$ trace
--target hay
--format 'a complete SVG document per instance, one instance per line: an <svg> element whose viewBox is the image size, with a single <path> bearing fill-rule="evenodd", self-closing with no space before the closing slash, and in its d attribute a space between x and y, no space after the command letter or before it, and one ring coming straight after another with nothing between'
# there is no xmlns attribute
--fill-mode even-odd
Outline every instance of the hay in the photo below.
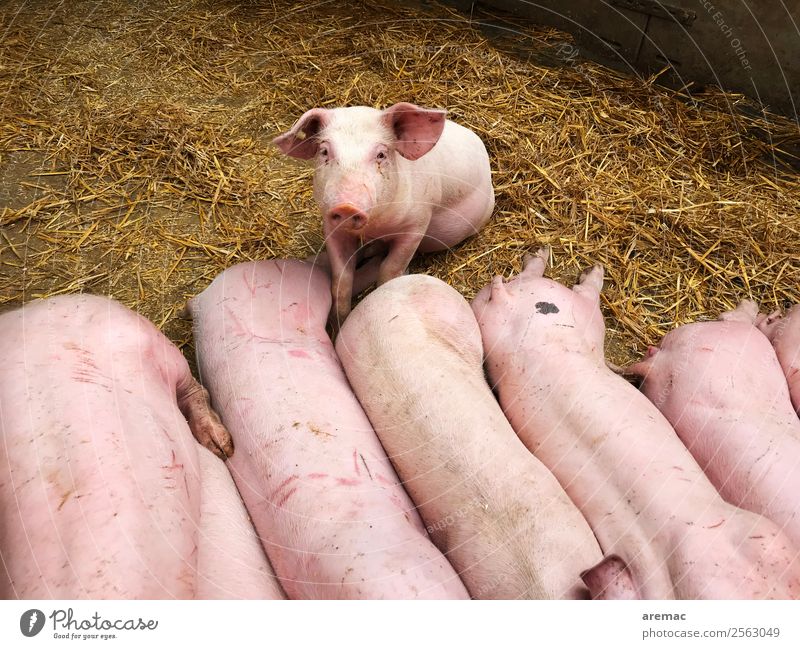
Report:
<svg viewBox="0 0 800 649"><path fill-rule="evenodd" d="M322 245L321 224L311 197L310 172L268 146L270 139L310 106L385 105L402 100L448 108L452 118L480 133L492 157L497 204L494 220L476 237L452 251L418 258L411 270L441 277L469 298L494 275L519 271L523 253L548 243L553 249L553 277L572 281L583 266L600 261L608 274L602 306L609 326L609 355L617 364L631 360L678 323L712 317L748 296L770 309L800 300L800 189L797 176L781 160L799 139L797 126L775 117L732 110L745 99L718 91L688 96L584 62L559 63L558 47L567 37L553 30L521 26L492 40L483 35L477 13L472 24L443 6L414 11L374 3L202 2L98 0L64 8L63 3L10 1L0 21L0 308L43 296L79 291L111 295L150 318L181 346L191 339L188 324L177 316L182 304L228 265L252 259L308 255Z"/></svg>

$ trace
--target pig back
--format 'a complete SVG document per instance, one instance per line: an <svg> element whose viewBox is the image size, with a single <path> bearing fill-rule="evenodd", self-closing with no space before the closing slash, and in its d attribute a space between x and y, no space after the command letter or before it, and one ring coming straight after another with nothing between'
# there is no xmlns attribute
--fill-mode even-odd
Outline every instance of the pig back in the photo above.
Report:
<svg viewBox="0 0 800 649"><path fill-rule="evenodd" d="M392 280L368 296L350 315L337 340L337 351L353 388L439 548L446 552L472 594L476 598L581 597L578 574L600 560L599 548L585 520L549 471L522 445L498 406L483 376L480 332L469 305L455 290L433 277L407 276Z"/></svg>
<svg viewBox="0 0 800 649"><path fill-rule="evenodd" d="M192 302L198 361L217 410L234 438L236 451L228 464L272 564L289 598L361 598L462 597L467 594L448 562L432 544L348 383L324 328L330 303L329 281L322 271L300 262L260 262L230 269Z"/></svg>

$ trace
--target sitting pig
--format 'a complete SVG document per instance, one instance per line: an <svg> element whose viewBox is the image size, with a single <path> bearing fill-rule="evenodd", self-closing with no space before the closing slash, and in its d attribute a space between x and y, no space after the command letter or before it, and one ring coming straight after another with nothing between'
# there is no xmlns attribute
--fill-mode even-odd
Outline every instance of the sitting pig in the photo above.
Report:
<svg viewBox="0 0 800 649"><path fill-rule="evenodd" d="M350 311L357 251L363 243L380 239L389 247L376 274L379 285L404 273L417 249L426 252L444 250L475 234L489 219L495 204L488 154L480 138L468 129L445 119L445 111L424 109L409 103L398 103L382 111L364 106L329 109L313 108L300 117L290 130L273 140L284 153L297 158L315 161L314 192L322 213L324 233L332 278L332 323L336 330Z"/></svg>

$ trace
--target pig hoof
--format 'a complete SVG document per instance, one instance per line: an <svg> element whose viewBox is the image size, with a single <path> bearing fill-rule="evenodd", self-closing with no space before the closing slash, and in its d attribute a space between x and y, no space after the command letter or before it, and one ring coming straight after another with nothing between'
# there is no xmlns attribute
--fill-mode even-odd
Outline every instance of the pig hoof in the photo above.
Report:
<svg viewBox="0 0 800 649"><path fill-rule="evenodd" d="M200 444L222 459L232 456L234 449L232 438L217 414L211 407L209 394L205 388L193 379L190 386L183 391L179 391L178 402L179 407L186 418L193 435Z"/></svg>

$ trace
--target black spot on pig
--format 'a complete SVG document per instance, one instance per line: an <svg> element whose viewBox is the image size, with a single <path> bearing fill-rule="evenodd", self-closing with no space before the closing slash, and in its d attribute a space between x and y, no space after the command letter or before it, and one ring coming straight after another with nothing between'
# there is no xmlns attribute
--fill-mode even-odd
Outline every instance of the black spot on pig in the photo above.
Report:
<svg viewBox="0 0 800 649"><path fill-rule="evenodd" d="M553 313L559 313L559 308L555 304L547 302L537 302L535 305L537 312L547 315Z"/></svg>

